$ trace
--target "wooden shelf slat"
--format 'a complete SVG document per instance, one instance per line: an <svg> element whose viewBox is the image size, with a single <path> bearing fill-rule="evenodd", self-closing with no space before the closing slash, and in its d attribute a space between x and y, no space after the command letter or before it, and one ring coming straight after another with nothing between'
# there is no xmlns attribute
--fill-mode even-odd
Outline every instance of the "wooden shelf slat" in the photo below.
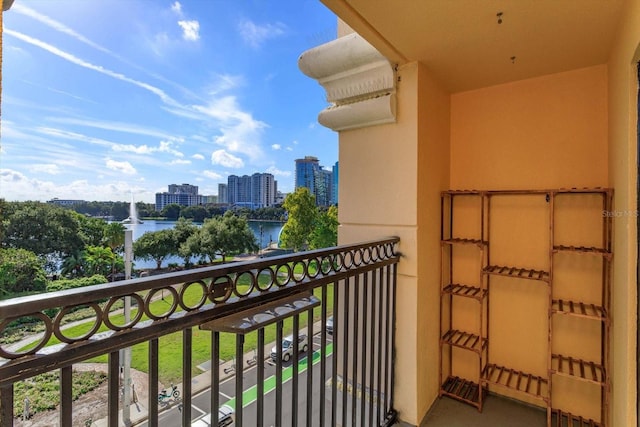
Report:
<svg viewBox="0 0 640 427"><path fill-rule="evenodd" d="M479 353L485 348L488 342L487 339L471 333L454 329L452 329L443 334L441 341L442 343Z"/></svg>
<svg viewBox="0 0 640 427"><path fill-rule="evenodd" d="M552 408L552 416L555 416L555 422L553 425L557 427L572 427L576 426L581 427L602 427L602 424L591 419L586 418L563 411L559 409Z"/></svg>
<svg viewBox="0 0 640 427"><path fill-rule="evenodd" d="M477 300L481 300L485 298L487 294L487 289L466 285L458 284L449 284L443 288L442 292L446 294L477 299Z"/></svg>
<svg viewBox="0 0 640 427"><path fill-rule="evenodd" d="M605 308L591 303L559 299L552 299L552 313L568 315L597 320L604 321L608 320L607 312Z"/></svg>
<svg viewBox="0 0 640 427"><path fill-rule="evenodd" d="M487 242L479 239L461 238L451 238L449 239L445 239L441 240L442 245L443 244L451 245L458 244L464 244L482 246L487 246Z"/></svg>
<svg viewBox="0 0 640 427"><path fill-rule="evenodd" d="M607 381L606 372L602 365L594 362L559 354L552 354L552 367L551 372L555 374L569 377L599 385L605 385Z"/></svg>
<svg viewBox="0 0 640 427"><path fill-rule="evenodd" d="M563 252L569 252L589 254L593 254L606 257L607 258L611 258L611 252L603 248L597 247L576 246L566 245L556 245L552 248L554 253Z"/></svg>
<svg viewBox="0 0 640 427"><path fill-rule="evenodd" d="M487 364L481 374L482 382L502 386L514 390L525 393L529 395L546 401L548 398L548 379L538 376L502 366L491 364Z"/></svg>
<svg viewBox="0 0 640 427"><path fill-rule="evenodd" d="M483 273L488 274L525 279L542 281L547 282L549 281L549 274L547 271L530 269L516 267L493 265L489 265L483 269Z"/></svg>
<svg viewBox="0 0 640 427"><path fill-rule="evenodd" d="M480 408L480 387L477 383L455 376L449 376L442 385L440 389L440 394L445 395Z"/></svg>

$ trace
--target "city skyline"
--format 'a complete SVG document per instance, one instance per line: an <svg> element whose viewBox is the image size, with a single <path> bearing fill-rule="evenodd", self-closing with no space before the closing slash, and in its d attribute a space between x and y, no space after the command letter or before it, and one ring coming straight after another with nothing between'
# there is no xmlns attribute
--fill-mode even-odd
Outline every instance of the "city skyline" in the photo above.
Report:
<svg viewBox="0 0 640 427"><path fill-rule="evenodd" d="M9 200L79 199L101 201L140 201L153 204L156 193L164 191L168 182L192 182L200 187L202 194L214 195L229 175L252 175L257 169L275 176L279 190L286 193L294 190L295 159L312 154L332 166L337 160L337 134L317 124L317 112L327 105L322 88L297 69L297 58L304 50L336 37L336 17L317 1L283 1L276 4L182 1L94 0L90 4L77 0L28 1L18 0L4 17L3 89L0 158L0 197Z"/></svg>

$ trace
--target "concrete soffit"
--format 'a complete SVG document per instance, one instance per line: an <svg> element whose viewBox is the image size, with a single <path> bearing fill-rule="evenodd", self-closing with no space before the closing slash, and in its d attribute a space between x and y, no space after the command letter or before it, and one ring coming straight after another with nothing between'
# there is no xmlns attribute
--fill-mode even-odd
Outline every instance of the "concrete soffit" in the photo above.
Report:
<svg viewBox="0 0 640 427"><path fill-rule="evenodd" d="M355 32L304 52L298 60L298 66L304 74L316 80L325 89L327 100L331 105L319 113L318 120L322 125L336 131L360 128L378 124L396 122L396 82L395 67L371 45Z"/></svg>

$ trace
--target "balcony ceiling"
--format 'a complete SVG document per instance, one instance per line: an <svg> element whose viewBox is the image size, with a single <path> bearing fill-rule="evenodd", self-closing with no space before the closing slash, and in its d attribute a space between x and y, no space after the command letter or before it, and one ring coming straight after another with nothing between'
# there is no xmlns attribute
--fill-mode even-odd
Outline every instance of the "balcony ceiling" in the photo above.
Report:
<svg viewBox="0 0 640 427"><path fill-rule="evenodd" d="M400 64L415 61L423 62L452 92L465 91L547 74L606 63L616 32L616 28L625 0L405 0L395 1L373 0L320 0L350 26L364 37L393 62ZM502 24L498 23L497 15L502 11Z"/></svg>

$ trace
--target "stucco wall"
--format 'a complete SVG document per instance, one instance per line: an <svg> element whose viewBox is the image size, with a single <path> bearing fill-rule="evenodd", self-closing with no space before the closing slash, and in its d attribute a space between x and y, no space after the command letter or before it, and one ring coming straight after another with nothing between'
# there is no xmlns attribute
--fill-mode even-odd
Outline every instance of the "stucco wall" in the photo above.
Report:
<svg viewBox="0 0 640 427"><path fill-rule="evenodd" d="M607 82L607 66L602 65L451 95L451 189L543 189L567 187L608 187ZM548 289L546 283L519 279L492 277L491 282L489 353L491 362L541 376L547 377L548 321ZM489 238L492 264L550 270L549 249L550 205L542 195L492 198ZM563 284L554 287L554 292L565 292L575 300L578 296L598 302L600 293L601 261L595 257L584 259L554 257L554 271L560 272ZM600 355L599 326L598 322L568 322L554 318L554 352L577 355L588 360L598 360ZM568 245L576 238L593 242L593 246L601 246L602 203L596 198L587 198L581 207L589 210L590 214L577 221L570 219L577 202L564 202L563 213L556 215L557 237L568 236ZM554 376L553 405L596 419L600 418L598 386L581 387ZM473 358L458 358L453 369L468 378L475 379ZM529 399L501 388L493 388L493 391L544 406L540 400ZM593 291L589 293L577 287L579 282ZM584 277L596 279L587 285ZM584 276L583 271L592 271L591 275Z"/></svg>
<svg viewBox="0 0 640 427"><path fill-rule="evenodd" d="M616 192L615 199L615 209L623 214L614 221L614 268L613 323L612 422L613 426L638 426L637 409L637 326L637 235L636 216L638 211L637 198L637 164L638 160L637 145L637 94L638 88L636 70L637 63L640 58L640 2L628 1L619 26L619 31L609 63L609 179Z"/></svg>
<svg viewBox="0 0 640 427"><path fill-rule="evenodd" d="M397 123L341 132L339 146L341 169L339 211L339 243L355 242L391 235L399 235L402 260L399 266L397 298L397 355L395 379L395 406L404 422L418 424L437 395L439 286L439 192L448 187L449 97L418 63L412 63L399 68Z"/></svg>

